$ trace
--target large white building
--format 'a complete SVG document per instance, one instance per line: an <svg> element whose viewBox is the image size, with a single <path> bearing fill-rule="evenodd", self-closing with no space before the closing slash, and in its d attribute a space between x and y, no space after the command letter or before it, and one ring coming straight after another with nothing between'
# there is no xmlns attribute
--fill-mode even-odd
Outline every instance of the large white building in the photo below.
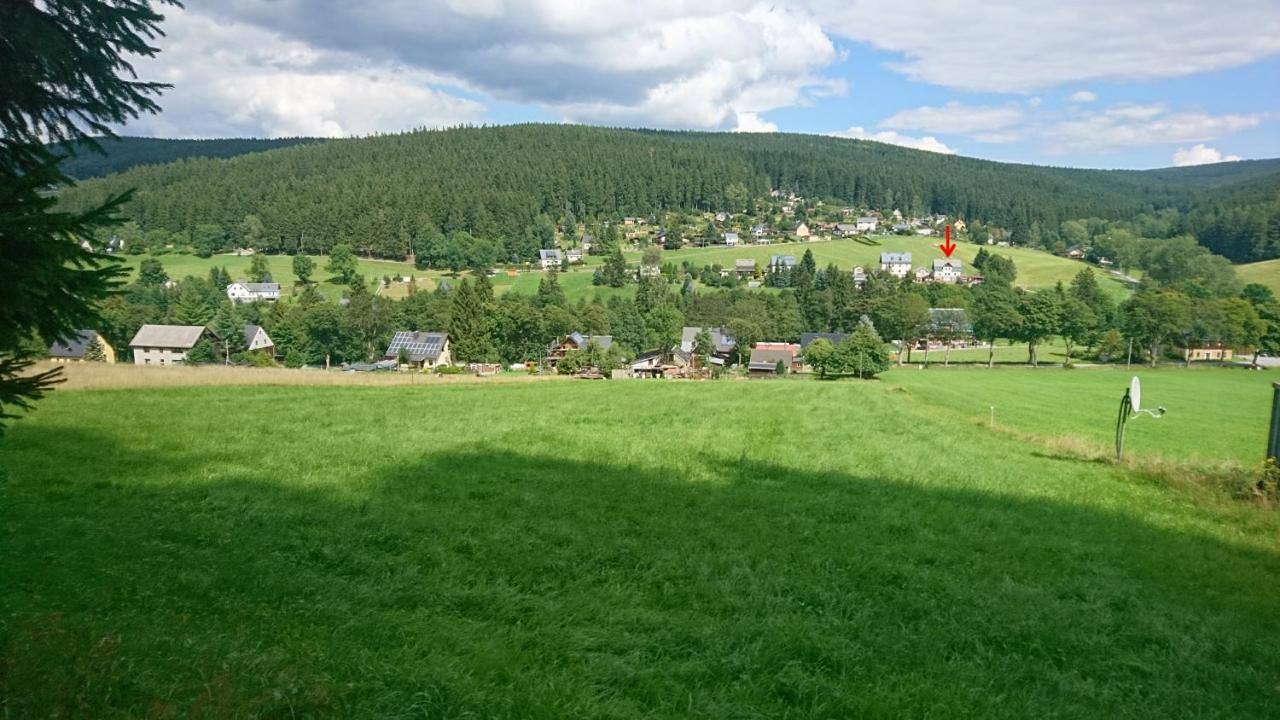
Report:
<svg viewBox="0 0 1280 720"><path fill-rule="evenodd" d="M200 326L143 325L130 342L135 364L167 366L183 364L188 361L188 354L205 333L207 328Z"/></svg>
<svg viewBox="0 0 1280 720"><path fill-rule="evenodd" d="M882 252L880 255L880 269L898 278L906 277L911 272L912 264L912 254L908 252Z"/></svg>
<svg viewBox="0 0 1280 720"><path fill-rule="evenodd" d="M262 301L273 302L280 299L280 287L278 283L271 282L259 283L251 283L243 280L239 280L227 286L226 292L229 299L237 303L246 303Z"/></svg>
<svg viewBox="0 0 1280 720"><path fill-rule="evenodd" d="M936 282L947 283L955 283L959 281L962 271L962 264L960 260L956 259L935 259L933 262L932 279Z"/></svg>

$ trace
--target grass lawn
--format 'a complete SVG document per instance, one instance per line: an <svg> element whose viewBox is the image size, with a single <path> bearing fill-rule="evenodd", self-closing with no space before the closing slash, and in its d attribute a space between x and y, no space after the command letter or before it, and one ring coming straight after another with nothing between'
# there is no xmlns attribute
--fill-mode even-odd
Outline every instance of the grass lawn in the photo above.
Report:
<svg viewBox="0 0 1280 720"><path fill-rule="evenodd" d="M1272 289L1276 294L1280 296L1280 259L1269 260L1236 266L1236 271L1242 282L1247 283L1260 283Z"/></svg>
<svg viewBox="0 0 1280 720"><path fill-rule="evenodd" d="M0 704L11 717L609 717L614 718L1079 717L1275 717L1280 706L1280 514L1254 505L1167 487L1122 467L1047 452L1041 445L960 420L997 387L1060 412L1016 412L1001 399L1000 419L1052 432L1107 423L1126 377L1121 373L1011 370L891 371L882 382L558 382L395 387L211 387L56 391L3 439L0 570ZM1175 448L1174 436L1209 453L1242 453L1220 422L1232 421L1251 439L1258 431L1251 375L1153 373L1146 392L1171 407L1161 442L1138 420L1131 444ZM1196 415L1206 431L1193 435L1179 422Z"/></svg>

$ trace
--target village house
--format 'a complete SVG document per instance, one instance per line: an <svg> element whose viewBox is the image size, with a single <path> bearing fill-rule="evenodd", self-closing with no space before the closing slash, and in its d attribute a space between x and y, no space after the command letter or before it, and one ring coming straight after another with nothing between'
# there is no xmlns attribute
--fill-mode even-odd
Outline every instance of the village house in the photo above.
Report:
<svg viewBox="0 0 1280 720"><path fill-rule="evenodd" d="M1073 246L1067 250L1066 256L1071 259L1082 259L1085 257L1086 251L1079 246Z"/></svg>
<svg viewBox="0 0 1280 720"><path fill-rule="evenodd" d="M962 264L960 260L956 259L935 259L933 262L932 277L933 281L942 283L953 284L960 280L962 273Z"/></svg>
<svg viewBox="0 0 1280 720"><path fill-rule="evenodd" d="M593 235L585 234L580 243L581 251L588 254L596 241Z"/></svg>
<svg viewBox="0 0 1280 720"><path fill-rule="evenodd" d="M116 354L114 348L98 333L89 329L81 329L63 341L56 341L50 347L48 352L50 361L58 363L69 363L84 362L90 360L86 356L95 341L102 352L102 362L111 363L116 363Z"/></svg>
<svg viewBox="0 0 1280 720"><path fill-rule="evenodd" d="M750 277L755 275L756 271L756 261L752 259L735 259L734 272L741 277Z"/></svg>
<svg viewBox="0 0 1280 720"><path fill-rule="evenodd" d="M799 346L791 343L778 343L760 342L753 347L748 364L748 370L750 375L772 375L777 373L777 368L779 361L787 371L793 372L800 369L798 358Z"/></svg>
<svg viewBox="0 0 1280 720"><path fill-rule="evenodd" d="M935 234L935 232L932 228L926 227L921 227L916 230L916 234L920 236L931 236Z"/></svg>
<svg viewBox="0 0 1280 720"><path fill-rule="evenodd" d="M840 212L842 216L847 217L851 217L857 213L857 209L852 207L843 207Z"/></svg>
<svg viewBox="0 0 1280 720"><path fill-rule="evenodd" d="M624 217L624 225L631 226L638 226L645 225L647 222L645 218L641 217Z"/></svg>
<svg viewBox="0 0 1280 720"><path fill-rule="evenodd" d="M382 358L399 364L402 349L407 359L406 366L412 369L426 371L438 367L452 364L451 348L448 334L443 332L429 332L397 331Z"/></svg>
<svg viewBox="0 0 1280 720"><path fill-rule="evenodd" d="M723 236L725 246L733 247L739 245L740 241L739 235L734 232L726 232Z"/></svg>
<svg viewBox="0 0 1280 720"><path fill-rule="evenodd" d="M882 252L880 255L880 269L898 278L906 277L911 270L912 264L912 254L908 252Z"/></svg>
<svg viewBox="0 0 1280 720"><path fill-rule="evenodd" d="M540 264L543 269L557 268L561 266L562 258L560 249L540 249L539 254Z"/></svg>
<svg viewBox="0 0 1280 720"><path fill-rule="evenodd" d="M719 327L706 328L710 338L711 346L709 357L709 362L716 365L726 365L736 346L736 342L733 338L726 335L724 329ZM681 344L673 350L677 364L687 364L693 352L697 335L704 328L693 326L682 327Z"/></svg>
<svg viewBox="0 0 1280 720"><path fill-rule="evenodd" d="M274 343L264 329L260 326L252 324L247 324L242 328L242 333L246 349L250 352L258 352L270 356L274 356Z"/></svg>
<svg viewBox="0 0 1280 720"><path fill-rule="evenodd" d="M555 369L568 352L575 350L586 351L593 342L602 350L607 350L612 346L613 340L612 336L606 335L585 335L576 331L560 339L554 341L548 346L545 361L547 367Z"/></svg>
<svg viewBox="0 0 1280 720"><path fill-rule="evenodd" d="M231 301L237 303L249 303L262 301L269 302L274 302L280 299L280 287L278 283L272 282L253 283L242 280L238 280L226 287L226 294Z"/></svg>
<svg viewBox="0 0 1280 720"><path fill-rule="evenodd" d="M792 233L796 238L805 239L809 238L812 235L809 227L805 222L799 222L793 228Z"/></svg>
<svg viewBox="0 0 1280 720"><path fill-rule="evenodd" d="M794 255L774 255L770 257L769 268L770 272L777 272L784 269L793 269L798 264Z"/></svg>
<svg viewBox="0 0 1280 720"><path fill-rule="evenodd" d="M861 288L867 282L867 276L864 268L860 266L855 266L852 271L853 280L856 287Z"/></svg>
<svg viewBox="0 0 1280 720"><path fill-rule="evenodd" d="M965 230L967 226L963 219L957 219L953 224L954 230L961 232Z"/></svg>
<svg viewBox="0 0 1280 720"><path fill-rule="evenodd" d="M848 223L835 223L835 230L836 234L845 237L856 235L858 231L856 224Z"/></svg>
<svg viewBox="0 0 1280 720"><path fill-rule="evenodd" d="M752 236L758 239L766 237L770 234L767 226L763 224L756 224L751 229Z"/></svg>
<svg viewBox="0 0 1280 720"><path fill-rule="evenodd" d="M189 352L207 333L207 327L200 326L152 325L148 324L141 327L130 343L136 365L148 365L169 366L187 363Z"/></svg>
<svg viewBox="0 0 1280 720"><path fill-rule="evenodd" d="M1234 354L1231 348L1220 342L1208 342L1184 348L1184 357L1187 362L1200 361L1228 361L1233 359Z"/></svg>
<svg viewBox="0 0 1280 720"><path fill-rule="evenodd" d="M877 227L880 225L880 219L872 217L868 215L864 215L858 219L856 226L859 232L875 232Z"/></svg>
<svg viewBox="0 0 1280 720"><path fill-rule="evenodd" d="M916 282L928 282L931 278L931 271L925 266L917 267L913 272L913 277Z"/></svg>
<svg viewBox="0 0 1280 720"><path fill-rule="evenodd" d="M576 249L571 249L566 252L566 256L570 264L579 264L583 262L583 250L574 248Z"/></svg>

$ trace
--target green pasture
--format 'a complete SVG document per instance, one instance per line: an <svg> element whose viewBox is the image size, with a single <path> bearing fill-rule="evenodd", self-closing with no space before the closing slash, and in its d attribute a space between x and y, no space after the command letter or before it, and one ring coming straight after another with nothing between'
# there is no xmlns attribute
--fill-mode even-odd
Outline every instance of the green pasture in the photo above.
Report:
<svg viewBox="0 0 1280 720"><path fill-rule="evenodd" d="M1127 370L1123 367L1017 369L960 368L939 372L903 368L886 375L886 381L902 387L921 405L942 409L967 422L987 424L993 407L996 424L1045 437L1075 436L1097 443L1112 444L1119 403L1132 376L1141 378L1143 407L1166 406L1167 414L1158 419L1143 415L1131 421L1127 431L1129 452L1203 461L1233 460L1248 466L1262 462L1272 399L1272 382L1280 381L1280 373L1251 371L1241 368L1191 367L1163 367L1153 370L1139 364Z"/></svg>
<svg viewBox="0 0 1280 720"><path fill-rule="evenodd" d="M1274 718L1280 699L1280 515L1247 502L1169 486L1115 465L1083 459L971 422L994 397L999 421L1044 434L1104 429L1127 376L1118 372L1011 369L939 371L895 369L880 381L556 382L393 387L236 387L55 391L0 441L0 579L0 705L7 717L851 718L856 717L1057 718ZM1170 406L1168 417L1133 427L1134 452L1247 459L1255 458L1264 376L1192 370L1145 375L1149 400Z"/></svg>
<svg viewBox="0 0 1280 720"><path fill-rule="evenodd" d="M812 251L819 268L833 262L842 269L861 266L869 270L878 268L880 252L911 252L915 266L931 265L932 260L946 257L938 247L943 239L931 237L886 235L852 239L771 244L766 246L748 245L732 248L721 246L664 251L664 259L678 263L687 260L698 266L714 264L731 267L736 259L753 259L766 268L772 255L794 255L798 260L807 249ZM1017 269L1016 285L1029 288L1051 287L1060 281L1066 284L1087 264L1031 249L992 246L987 248L989 252L1011 257ZM1117 297L1124 297L1128 291L1123 283L1105 272L1095 268L1101 286ZM966 274L973 273L972 261L980 246L962 242L951 255L964 261Z"/></svg>
<svg viewBox="0 0 1280 720"><path fill-rule="evenodd" d="M1280 295L1280 259L1269 260L1246 264L1236 266L1236 271L1242 282L1247 283L1257 283L1265 285L1278 295Z"/></svg>

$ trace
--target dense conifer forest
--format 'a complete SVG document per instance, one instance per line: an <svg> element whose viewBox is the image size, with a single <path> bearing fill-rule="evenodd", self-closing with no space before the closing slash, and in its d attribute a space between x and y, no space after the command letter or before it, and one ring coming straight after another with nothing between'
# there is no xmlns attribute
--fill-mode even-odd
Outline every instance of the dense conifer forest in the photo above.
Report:
<svg viewBox="0 0 1280 720"><path fill-rule="evenodd" d="M748 211L774 188L865 208L894 209L917 215L944 213L1008 229L1014 241L1034 245L1039 234L1072 219L1126 220L1141 215L1161 216L1160 233L1169 237L1189 234L1210 249L1240 263L1280 256L1280 161L1268 160L1149 171L1103 171L1011 164L917 151L878 143L812 135L673 132L538 124L495 127L469 127L329 141L223 158L193 157L169 164L139 166L65 191L65 206L82 209L129 188L138 189L126 212L144 231L210 235L226 246L237 244L239 228L250 228L258 249L324 251L339 243L349 243L364 255L403 258L419 236L462 233L502 243L511 259L526 258L538 247L526 241L538 218L596 220L677 210Z"/></svg>

